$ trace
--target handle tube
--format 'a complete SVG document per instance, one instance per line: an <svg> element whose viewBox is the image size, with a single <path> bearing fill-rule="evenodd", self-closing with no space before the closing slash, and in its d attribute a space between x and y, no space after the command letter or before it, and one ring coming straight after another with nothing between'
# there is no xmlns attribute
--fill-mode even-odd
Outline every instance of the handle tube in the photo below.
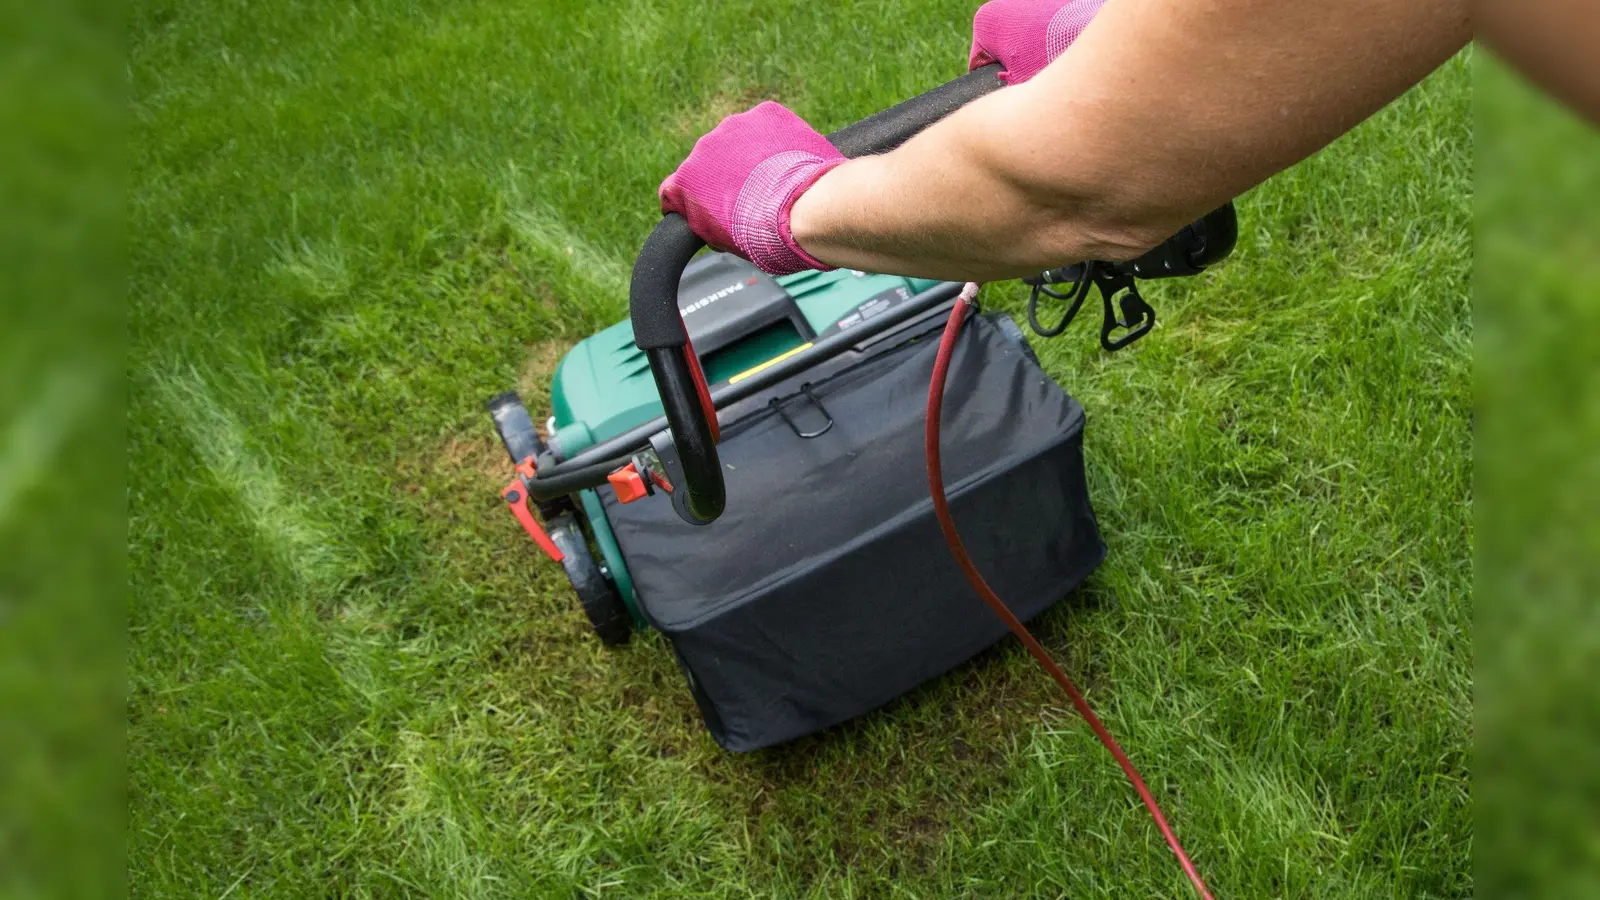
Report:
<svg viewBox="0 0 1600 900"><path fill-rule="evenodd" d="M893 150L923 130L962 107L1004 86L998 77L1003 68L1000 63L992 63L829 134L828 139L843 155L850 158Z"/></svg>
<svg viewBox="0 0 1600 900"><path fill-rule="evenodd" d="M674 493L684 492L684 502L673 504L682 517L694 524L707 524L721 515L725 505L725 485L708 415L715 416L714 410L708 414L704 409L686 347L673 348L656 348L646 351L683 472L683 485L674 485Z"/></svg>
<svg viewBox="0 0 1600 900"><path fill-rule="evenodd" d="M681 215L668 213L651 232L635 261L630 288L630 316L636 345L647 354L673 440L684 468L684 483L673 488L687 493L687 502L676 506L692 524L706 524L720 516L725 504L725 488L710 421L716 412L703 403L703 380L689 360L688 337L677 307L677 292L683 269L704 244ZM962 106L1001 87L999 64L988 65L827 136L847 158L891 150Z"/></svg>
<svg viewBox="0 0 1600 900"><path fill-rule="evenodd" d="M633 269L630 285L630 318L636 345L643 351L682 347L687 344L687 335L677 305L678 286L684 269L693 257L705 244L691 229L686 219L677 213L667 213L653 229L640 250Z"/></svg>

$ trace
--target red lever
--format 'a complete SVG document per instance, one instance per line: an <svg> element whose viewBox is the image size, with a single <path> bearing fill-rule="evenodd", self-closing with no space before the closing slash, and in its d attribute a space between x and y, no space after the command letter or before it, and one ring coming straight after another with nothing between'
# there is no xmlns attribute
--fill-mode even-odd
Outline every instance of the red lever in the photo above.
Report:
<svg viewBox="0 0 1600 900"><path fill-rule="evenodd" d="M720 424L715 407L712 402L703 369L686 333L684 350L704 415L707 419L713 444L720 442Z"/></svg>
<svg viewBox="0 0 1600 900"><path fill-rule="evenodd" d="M513 515L541 550L554 561L559 563L564 561L564 554L554 543L529 508L527 489L520 476L534 477L533 460L531 456L515 467L520 477L502 489L501 496L506 500Z"/></svg>
<svg viewBox="0 0 1600 900"><path fill-rule="evenodd" d="M511 512L542 551L557 563L564 561L564 555L551 539L529 509L525 489L520 480L513 482L502 491L503 498L508 502Z"/></svg>

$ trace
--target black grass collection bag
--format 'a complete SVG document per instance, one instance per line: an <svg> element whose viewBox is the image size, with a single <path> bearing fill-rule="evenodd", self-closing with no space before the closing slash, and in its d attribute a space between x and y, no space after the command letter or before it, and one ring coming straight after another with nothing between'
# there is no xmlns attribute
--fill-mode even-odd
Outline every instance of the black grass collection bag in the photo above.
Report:
<svg viewBox="0 0 1600 900"><path fill-rule="evenodd" d="M719 449L727 486L727 512L706 527L686 524L664 503L621 504L605 491L605 510L624 556L644 615L671 640L706 724L720 746L742 752L790 740L867 712L969 659L1004 636L1007 629L972 592L945 548L929 501L923 446L925 400L937 343L923 334L724 427ZM1105 549L1090 505L1082 456L1083 408L1042 371L1022 342L985 317L974 316L953 358L944 405L944 463L951 508L976 564L1021 619L1035 617L1083 581L1104 558Z"/></svg>

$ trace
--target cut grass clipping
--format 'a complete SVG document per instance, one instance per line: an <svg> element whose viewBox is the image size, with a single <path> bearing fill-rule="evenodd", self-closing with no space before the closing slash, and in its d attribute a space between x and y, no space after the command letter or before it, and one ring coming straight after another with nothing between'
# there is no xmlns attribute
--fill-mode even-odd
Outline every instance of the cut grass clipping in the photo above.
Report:
<svg viewBox="0 0 1600 900"><path fill-rule="evenodd" d="M1188 888L1119 771L1012 641L879 712L798 743L743 757L720 752L704 732L666 644L654 635L612 652L593 638L559 571L534 553L494 493L507 477L481 402L514 383L541 409L551 364L570 343L623 317L630 255L658 215L653 190L707 124L750 99L778 98L827 131L960 74L973 2L787 4L475 2L335 5L159 1L132 10L130 471L129 882L136 896L1181 897ZM1242 241L1232 261L1199 280L1150 288L1163 324L1134 350L1108 357L1085 325L1037 346L1047 370L1086 405L1092 490L1111 551L1097 575L1038 622L1039 632L1135 758L1219 897L1468 897L1470 893L1470 79L1460 59L1331 149L1241 199ZM985 302L1019 312L1020 289L990 287Z"/></svg>

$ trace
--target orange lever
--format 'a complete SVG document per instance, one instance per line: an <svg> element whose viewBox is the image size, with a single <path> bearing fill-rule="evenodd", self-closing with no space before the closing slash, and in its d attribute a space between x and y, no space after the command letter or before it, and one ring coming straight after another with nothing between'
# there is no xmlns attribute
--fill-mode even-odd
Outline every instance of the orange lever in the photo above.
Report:
<svg viewBox="0 0 1600 900"><path fill-rule="evenodd" d="M502 496L507 502L512 513L540 549L555 562L563 562L564 554L554 543L529 509L527 492L524 484L518 478L501 491Z"/></svg>
<svg viewBox="0 0 1600 900"><path fill-rule="evenodd" d="M619 501L624 504L630 503L647 496L650 492L649 486L637 470L633 462L609 474L608 481L613 488Z"/></svg>

